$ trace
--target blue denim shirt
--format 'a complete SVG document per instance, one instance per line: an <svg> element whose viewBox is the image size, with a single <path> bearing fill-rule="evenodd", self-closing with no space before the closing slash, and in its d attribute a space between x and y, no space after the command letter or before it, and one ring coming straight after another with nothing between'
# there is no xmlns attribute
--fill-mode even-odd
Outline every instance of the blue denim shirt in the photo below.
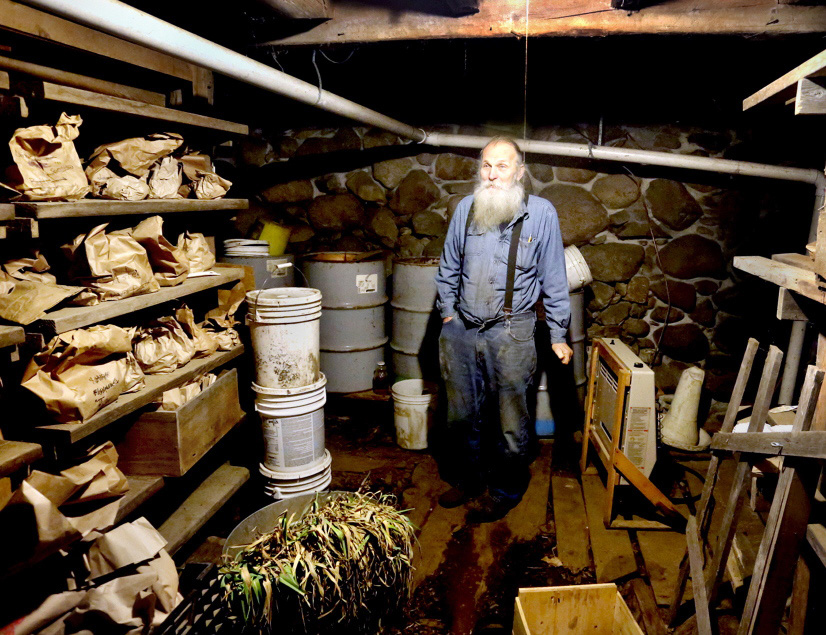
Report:
<svg viewBox="0 0 826 635"><path fill-rule="evenodd" d="M482 234L472 222L465 239L466 221L473 199L470 195L459 203L450 222L436 278L438 297L437 305L443 317L454 316L457 310L471 322L480 324L503 316L503 311L510 238L516 218L504 228L495 228ZM530 195L527 205L523 202L520 214L524 219L517 256L514 284L513 315L531 311L541 294L552 343L564 342L570 319L570 304L565 259L557 214L552 204L543 198ZM464 244L465 254L464 265L460 262Z"/></svg>

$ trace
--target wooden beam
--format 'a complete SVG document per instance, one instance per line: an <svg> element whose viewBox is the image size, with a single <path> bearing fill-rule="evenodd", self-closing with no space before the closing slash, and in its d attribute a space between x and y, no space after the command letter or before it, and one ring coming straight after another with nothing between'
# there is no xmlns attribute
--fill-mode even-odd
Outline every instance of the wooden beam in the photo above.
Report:
<svg viewBox="0 0 826 635"><path fill-rule="evenodd" d="M686 534L687 551L689 560L697 621L698 635L711 635L712 633L709 609L709 601L706 588L703 570L703 551L698 532L697 521L694 516L690 516L687 523Z"/></svg>
<svg viewBox="0 0 826 635"><path fill-rule="evenodd" d="M826 74L826 49L766 86L743 100L743 111L747 110L771 98L778 99L785 98L795 91L797 82L801 79ZM823 26L821 22L821 31Z"/></svg>
<svg viewBox="0 0 826 635"><path fill-rule="evenodd" d="M0 477L5 477L14 472L24 465L32 463L43 456L42 446L38 444L25 442L4 440L0 439Z"/></svg>
<svg viewBox="0 0 826 635"><path fill-rule="evenodd" d="M734 267L763 279L796 292L822 304L826 304L826 286L819 282L817 275L812 271L759 256L736 256L734 260Z"/></svg>
<svg viewBox="0 0 826 635"><path fill-rule="evenodd" d="M746 6L710 0L673 0L630 14L624 10L611 8L606 0L531 0L527 23L524 1L511 0L506 2L482 2L476 14L459 18L436 15L414 10L403 11L387 6L367 6L363 3L336 3L334 18L308 31L268 42L261 45L302 45L431 39L508 37L537 36L602 36L620 34L761 34L820 33L826 24L826 7L778 6L775 0L753 0Z"/></svg>
<svg viewBox="0 0 826 635"><path fill-rule="evenodd" d="M250 206L247 199L222 198L213 200L189 199L147 199L139 201L115 201L100 199L83 199L78 201L56 202L46 202L24 201L15 203L13 207L16 208L18 216L42 219L58 219L103 216L128 215L149 215L173 213L202 212L246 209Z"/></svg>
<svg viewBox="0 0 826 635"><path fill-rule="evenodd" d="M759 454L769 456L788 456L806 458L826 459L826 431L807 431L802 433L784 432L726 433L718 433L714 435L711 446L713 450Z"/></svg>
<svg viewBox="0 0 826 635"><path fill-rule="evenodd" d="M329 19L333 15L329 0L264 0L268 7L272 9L281 16L292 19Z"/></svg>
<svg viewBox="0 0 826 635"><path fill-rule="evenodd" d="M6 57L0 55L0 68L21 73L67 86L88 90L99 93L165 107L165 98L163 94L98 79Z"/></svg>
<svg viewBox="0 0 826 635"><path fill-rule="evenodd" d="M805 78L797 81L797 90L795 100L795 115L808 114L826 114L826 87L822 78L810 79Z"/></svg>
<svg viewBox="0 0 826 635"><path fill-rule="evenodd" d="M778 320L809 321L805 313L800 307L793 293L784 287L780 287L779 290L776 316Z"/></svg>
<svg viewBox="0 0 826 635"><path fill-rule="evenodd" d="M46 82L28 82L16 85L10 89L29 97L37 98L117 112L182 124L242 135L249 134L248 126L219 119L162 107L145 103Z"/></svg>

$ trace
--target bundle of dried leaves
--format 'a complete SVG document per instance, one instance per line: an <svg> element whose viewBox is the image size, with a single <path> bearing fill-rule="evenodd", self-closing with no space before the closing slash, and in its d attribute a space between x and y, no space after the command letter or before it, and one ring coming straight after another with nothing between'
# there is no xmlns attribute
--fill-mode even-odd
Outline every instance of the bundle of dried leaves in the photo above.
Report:
<svg viewBox="0 0 826 635"><path fill-rule="evenodd" d="M394 508L395 498L384 494L340 492L323 502L317 498L308 512L299 518L280 517L274 529L241 551L221 569L221 582L229 608L248 626L269 630L277 623L280 632L377 633L382 621L402 608L408 600L411 583L414 528L409 519Z"/></svg>

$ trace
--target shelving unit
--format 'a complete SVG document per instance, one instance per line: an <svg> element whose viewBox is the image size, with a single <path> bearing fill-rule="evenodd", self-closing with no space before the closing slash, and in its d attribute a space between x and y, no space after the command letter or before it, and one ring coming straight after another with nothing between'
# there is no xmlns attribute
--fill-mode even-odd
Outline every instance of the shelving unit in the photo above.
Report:
<svg viewBox="0 0 826 635"><path fill-rule="evenodd" d="M98 323L132 313L139 310L177 299L243 279L246 273L243 268L217 264L215 270L219 275L200 276L188 279L181 284L173 287L162 287L159 291L114 301L104 302L94 306L76 307L69 307L46 313L46 317L33 323L32 329L51 335L57 334Z"/></svg>
<svg viewBox="0 0 826 635"><path fill-rule="evenodd" d="M245 351L242 344L229 351L221 351L207 357L193 360L172 373L148 375L145 380L145 388L135 393L122 395L114 402L103 408L86 421L78 423L60 423L35 427L37 434L55 445L72 444L107 426L117 420L151 403L161 396L163 392L223 365L241 355Z"/></svg>
<svg viewBox="0 0 826 635"><path fill-rule="evenodd" d="M23 343L25 340L25 332L23 328L18 326L0 325L0 349L11 346Z"/></svg>
<svg viewBox="0 0 826 635"><path fill-rule="evenodd" d="M39 459L43 456L42 446L38 444L25 442L4 440L0 439L0 478L6 477L25 465L30 464Z"/></svg>
<svg viewBox="0 0 826 635"><path fill-rule="evenodd" d="M18 217L27 217L39 219L57 219L104 216L130 215L150 215L172 213L243 210L249 207L248 199L222 199L210 200L186 199L150 199L139 201L114 201L98 199L84 199L72 202L16 202L13 207Z"/></svg>

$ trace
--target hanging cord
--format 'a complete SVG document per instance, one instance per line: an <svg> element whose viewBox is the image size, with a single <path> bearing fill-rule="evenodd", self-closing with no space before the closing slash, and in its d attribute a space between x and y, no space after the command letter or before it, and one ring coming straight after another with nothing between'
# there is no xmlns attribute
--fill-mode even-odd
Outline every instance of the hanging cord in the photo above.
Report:
<svg viewBox="0 0 826 635"><path fill-rule="evenodd" d="M285 71L278 59L278 52L274 50L271 50L271 55L272 59L276 65L277 65L281 72L285 72Z"/></svg>
<svg viewBox="0 0 826 635"><path fill-rule="evenodd" d="M338 61L331 59L323 50L319 50L322 56L328 61L334 64L343 64L349 61L352 57L358 47L352 49L344 60Z"/></svg>
<svg viewBox="0 0 826 635"><path fill-rule="evenodd" d="M525 17L525 42L524 65L524 80L523 85L524 89L523 100L523 131L522 138L527 140L527 118L528 100L527 96L528 90L528 53L529 23L530 0L526 0Z"/></svg>
<svg viewBox="0 0 826 635"><path fill-rule="evenodd" d="M317 52L314 48L312 55L312 62L316 72L318 80L318 97L316 103L317 106L321 101L323 92L322 91L322 79L320 71L318 65L316 61L316 54Z"/></svg>

